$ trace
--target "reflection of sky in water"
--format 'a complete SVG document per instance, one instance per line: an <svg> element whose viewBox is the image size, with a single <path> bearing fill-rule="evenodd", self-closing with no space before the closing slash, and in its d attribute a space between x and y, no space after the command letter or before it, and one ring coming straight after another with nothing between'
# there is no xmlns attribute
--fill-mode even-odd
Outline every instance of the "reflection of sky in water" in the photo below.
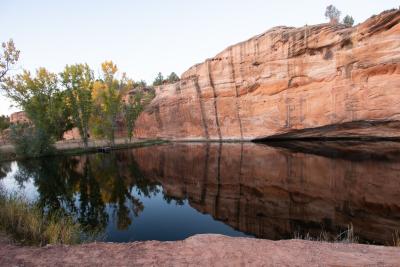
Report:
<svg viewBox="0 0 400 267"><path fill-rule="evenodd" d="M190 206L187 200L183 200L183 205L179 205L174 201L167 203L163 198L162 187L159 186L160 191L154 195L147 197L138 194L135 187L132 195L139 199L144 204L144 209L138 217L131 216L132 222L128 229L124 230L118 230L116 224L116 219L111 217L114 211L111 205L107 205L107 212L111 218L106 229L106 240L113 242L123 242L149 240L159 240L163 241L176 240L182 240L193 235L211 233L222 234L232 236L244 237L247 234L242 233L219 221L213 219L211 215L201 213Z"/></svg>
<svg viewBox="0 0 400 267"><path fill-rule="evenodd" d="M22 184L18 184L18 183L14 178L18 170L18 163L14 161L14 162L11 163L11 171L7 173L6 177L2 179L0 179L0 183L4 188L7 192L17 192L23 195L29 200L35 200L39 195L35 186L32 178L28 178L30 179Z"/></svg>

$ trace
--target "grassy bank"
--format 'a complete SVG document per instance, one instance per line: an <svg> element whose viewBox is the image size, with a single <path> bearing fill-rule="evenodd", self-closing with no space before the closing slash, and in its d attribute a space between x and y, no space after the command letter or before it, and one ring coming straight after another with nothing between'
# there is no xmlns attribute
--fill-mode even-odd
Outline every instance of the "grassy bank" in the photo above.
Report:
<svg viewBox="0 0 400 267"><path fill-rule="evenodd" d="M113 146L108 145L105 141L99 141L91 143L88 148L84 148L83 143L57 143L55 146L55 152L49 155L45 155L41 157L64 155L76 155L88 153L93 153L98 152L98 149L102 147L110 147L111 150L125 149L128 148L142 147L160 144L166 143L168 141L160 140L138 140L131 142L123 142L117 143ZM7 145L6 149L0 149L0 162L10 161L15 160L25 159L29 158L29 157L16 154L12 146Z"/></svg>
<svg viewBox="0 0 400 267"><path fill-rule="evenodd" d="M29 201L24 197L15 193L9 193L0 188L0 230L15 241L22 244L36 245L57 244L78 244L88 239L81 226L77 223L69 216L60 212L55 212L51 214L44 214L40 208L33 202Z"/></svg>

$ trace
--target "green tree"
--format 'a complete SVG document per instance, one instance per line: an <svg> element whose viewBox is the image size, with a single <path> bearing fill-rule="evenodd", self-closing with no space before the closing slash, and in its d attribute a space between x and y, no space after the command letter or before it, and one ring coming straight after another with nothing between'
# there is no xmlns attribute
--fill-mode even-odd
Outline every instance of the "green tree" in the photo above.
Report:
<svg viewBox="0 0 400 267"><path fill-rule="evenodd" d="M143 92L139 91L138 93L137 91L134 95L130 95L129 94L127 103L124 104L124 112L125 124L126 124L129 141L131 141L136 120L142 111L143 110L143 106L142 102L143 100Z"/></svg>
<svg viewBox="0 0 400 267"><path fill-rule="evenodd" d="M352 16L346 15L343 20L343 24L345 24L347 26L352 27L354 24L354 20Z"/></svg>
<svg viewBox="0 0 400 267"><path fill-rule="evenodd" d="M17 155L32 157L38 157L36 156L46 155L50 154L54 152L53 141L49 133L42 129L41 128L31 127L25 124L16 124L11 126L10 138L13 143L15 147L15 151Z"/></svg>
<svg viewBox="0 0 400 267"><path fill-rule="evenodd" d="M65 98L65 93L61 91L58 85L58 79L57 75L48 71L44 68L39 68L36 72L36 76L32 77L30 72L24 70L22 74L19 74L12 78L7 78L4 83L4 88L7 96L26 112L28 117L33 123L36 128L42 129L46 132L55 137L60 137L60 133L70 129L71 125L69 119L70 115L65 112L67 110Z"/></svg>
<svg viewBox="0 0 400 267"><path fill-rule="evenodd" d="M56 139L60 139L65 131L71 129L72 125L70 119L69 109L66 104L65 92L60 91L58 84L58 79L57 75L48 71L44 68L38 68L35 78L31 76L30 72L24 70L22 74L19 74L12 78L5 78L3 85L7 97L13 101L21 108L25 111L28 117L32 122L34 126L34 131L27 137L32 138L39 138L39 141L43 142L43 146L53 143ZM41 147L42 145L36 146Z"/></svg>
<svg viewBox="0 0 400 267"><path fill-rule="evenodd" d="M78 128L80 135L86 149L88 146L89 130L89 126L93 103L92 98L93 85L94 81L93 72L87 64L76 64L69 66L67 65L64 70L60 75L62 79L62 84L65 86L68 99L68 104L70 105L72 117L74 125Z"/></svg>
<svg viewBox="0 0 400 267"><path fill-rule="evenodd" d="M20 51L16 49L16 48L12 39L11 39L7 42L3 42L1 46L3 48L0 52L0 83L4 79L8 71L15 65L19 58Z"/></svg>
<svg viewBox="0 0 400 267"><path fill-rule="evenodd" d="M331 5L329 5L326 9L325 13L325 17L329 19L331 24L332 23L335 24L339 22L341 13L335 6Z"/></svg>
<svg viewBox="0 0 400 267"><path fill-rule="evenodd" d="M69 104L68 95L66 91L57 91L52 97L52 105L51 112L54 113L50 115L52 129L49 133L57 139L55 140L62 140L65 132L73 128L74 125L72 119L71 112L71 108Z"/></svg>
<svg viewBox="0 0 400 267"><path fill-rule="evenodd" d="M153 83L153 86L158 86L163 84L164 80L164 78L161 72L159 72Z"/></svg>
<svg viewBox="0 0 400 267"><path fill-rule="evenodd" d="M115 143L115 132L117 128L117 122L118 116L121 110L122 103L122 91L120 86L120 82L115 78L115 75L118 70L117 66L111 61L105 61L102 65L102 80L98 82L99 86L98 99L97 103L98 103L97 109L100 113L102 120L102 131L105 135L110 141L113 146Z"/></svg>
<svg viewBox="0 0 400 267"><path fill-rule="evenodd" d="M8 128L9 128L10 124L10 120L8 116L3 115L1 116L0 117L0 132Z"/></svg>
<svg viewBox="0 0 400 267"><path fill-rule="evenodd" d="M147 85L146 81L142 80L139 81L134 83L134 87L137 88L145 88Z"/></svg>
<svg viewBox="0 0 400 267"><path fill-rule="evenodd" d="M174 83L179 81L180 79L178 75L174 72L172 72L167 78L167 79L169 83Z"/></svg>

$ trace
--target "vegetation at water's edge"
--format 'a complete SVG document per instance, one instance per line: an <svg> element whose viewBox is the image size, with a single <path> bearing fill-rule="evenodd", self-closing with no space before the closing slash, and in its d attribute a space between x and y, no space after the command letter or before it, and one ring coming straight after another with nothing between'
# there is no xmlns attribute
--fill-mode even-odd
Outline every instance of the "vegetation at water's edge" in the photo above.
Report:
<svg viewBox="0 0 400 267"><path fill-rule="evenodd" d="M85 148L89 149L89 139L107 139L110 146L114 147L117 133L125 135L130 142L133 137L135 122L139 115L155 96L155 88L146 84L143 80L135 81L127 76L126 73L119 73L118 67L111 61L106 61L101 64L101 72L96 76L91 68L86 64L67 65L61 73L53 73L44 68L37 68L35 75L26 70L13 76L9 75L12 66L16 64L19 58L20 51L16 49L12 40L2 44L0 51L0 91L21 109L24 111L24 120L16 118L10 121L8 117L0 117L0 131L9 128L3 138L11 141L14 145L16 154L20 157L35 157L54 154L54 145L56 141L63 140L66 132L73 129L78 131ZM160 72L156 79L155 85L179 81L179 77L173 72L165 80Z"/></svg>
<svg viewBox="0 0 400 267"><path fill-rule="evenodd" d="M358 243L359 241L358 237L355 234L353 225L350 223L351 224L347 226L347 229L339 233L338 235L334 236L330 236L327 232L323 231L320 233L318 237L314 238L308 233L304 235L304 236L297 232L294 233L294 239L298 239L314 241L334 242L349 243Z"/></svg>
<svg viewBox="0 0 400 267"><path fill-rule="evenodd" d="M393 246L400 247L400 231L396 230L394 234L393 235Z"/></svg>
<svg viewBox="0 0 400 267"><path fill-rule="evenodd" d="M339 233L338 235L334 236L329 235L326 231L322 231L317 238L313 237L308 233L304 235L299 234L301 233L295 232L293 238L296 239L307 240L312 241L327 242L350 243L359 243L359 237L355 235L354 228L352 224L350 223L347 227L347 229ZM386 245L391 246L400 247L400 233L397 229L393 234L393 238L392 243L389 243Z"/></svg>
<svg viewBox="0 0 400 267"><path fill-rule="evenodd" d="M52 149L50 153L46 154L38 155L19 154L15 152L0 152L0 162L4 162L16 160L44 157L48 156L71 155L77 155L87 153L93 153L98 152L99 147L95 146L86 148L83 146L75 148L57 149ZM163 144L169 142L164 140L144 140L140 141L136 141L131 143L117 144L111 147L111 150L115 150L133 148L149 146Z"/></svg>
<svg viewBox="0 0 400 267"><path fill-rule="evenodd" d="M0 132L8 128L9 128L10 124L10 118L7 116L1 115L0 118Z"/></svg>
<svg viewBox="0 0 400 267"><path fill-rule="evenodd" d="M81 243L87 240L91 240L91 237L85 234L83 227L68 215L60 211L46 214L42 210L37 204L28 200L23 196L14 193L10 193L0 188L0 230L4 232L18 242L24 244L34 245L59 244L76 244Z"/></svg>
<svg viewBox="0 0 400 267"><path fill-rule="evenodd" d="M70 243L95 240L105 238L107 222L115 218L116 225L119 230L127 230L132 223L134 218L143 211L144 206L140 199L133 194L135 190L138 195L146 197L160 193L159 184L154 181L150 181L145 178L134 159L132 151L127 150L117 153L85 155L80 157L53 157L51 161L46 158L39 158L31 160L18 162L18 169L14 174L14 179L21 189L27 181L32 181L36 188L38 193L33 206L25 209L36 213L35 219L50 214L56 216L53 218L69 218L74 225L79 225L78 229L66 228L78 232ZM12 170L11 163L6 163L0 169L0 180ZM121 158L129 162L127 170L122 175L121 168ZM25 239L16 234L16 230L11 228L8 232L20 241ZM165 200L169 202L173 200L182 203L175 198L164 195ZM10 206L10 202L5 202L6 206ZM8 213L6 218L10 217ZM79 235L80 239L76 240ZM4 204L0 208L3 209Z"/></svg>

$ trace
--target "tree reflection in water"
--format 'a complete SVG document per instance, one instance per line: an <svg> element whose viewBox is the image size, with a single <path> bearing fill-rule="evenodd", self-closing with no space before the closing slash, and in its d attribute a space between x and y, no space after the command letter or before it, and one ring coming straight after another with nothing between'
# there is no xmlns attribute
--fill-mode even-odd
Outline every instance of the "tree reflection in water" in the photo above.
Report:
<svg viewBox="0 0 400 267"><path fill-rule="evenodd" d="M99 182L95 177L91 168L91 161L88 156L84 156L82 164L83 164L82 169L81 177L79 180L79 198L80 204L78 221L83 225L92 230L95 229L102 230L107 224L108 219L105 210L105 205L101 195Z"/></svg>
<svg viewBox="0 0 400 267"><path fill-rule="evenodd" d="M90 232L103 232L110 219L115 220L118 230L126 230L132 223L133 217L137 217L143 211L144 206L140 199L134 196L134 192L142 196L149 197L161 192L156 183L149 182L141 173L131 153L110 154L95 154L78 157L66 157L44 158L18 162L18 171L14 177L21 188L31 178L38 192L37 203L45 213L64 212L71 215ZM10 165L2 164L0 169L4 171L4 177L10 170ZM107 206L111 211L108 215Z"/></svg>
<svg viewBox="0 0 400 267"><path fill-rule="evenodd" d="M5 162L1 164L0 165L0 179L1 179L7 176L8 173L11 172L11 162Z"/></svg>
<svg viewBox="0 0 400 267"><path fill-rule="evenodd" d="M400 227L400 176L400 143L388 142L323 142L297 142L283 143L275 142L269 145L246 143L173 143L165 145L115 151L107 154L94 154L70 157L57 157L18 162L18 172L13 178L22 186L32 180L38 192L38 203L46 213L61 209L70 214L90 231L97 230L109 233L113 240L181 239L196 233L213 232L234 235L246 233L260 238L275 239L293 238L295 233L317 237L324 231L333 238L351 223L357 236L364 242L386 244L391 242L393 233ZM4 176L11 171L10 164L0 164L0 175ZM224 226L218 225L214 221L224 222ZM211 215L207 221L202 214ZM165 220L159 225L158 220Z"/></svg>

